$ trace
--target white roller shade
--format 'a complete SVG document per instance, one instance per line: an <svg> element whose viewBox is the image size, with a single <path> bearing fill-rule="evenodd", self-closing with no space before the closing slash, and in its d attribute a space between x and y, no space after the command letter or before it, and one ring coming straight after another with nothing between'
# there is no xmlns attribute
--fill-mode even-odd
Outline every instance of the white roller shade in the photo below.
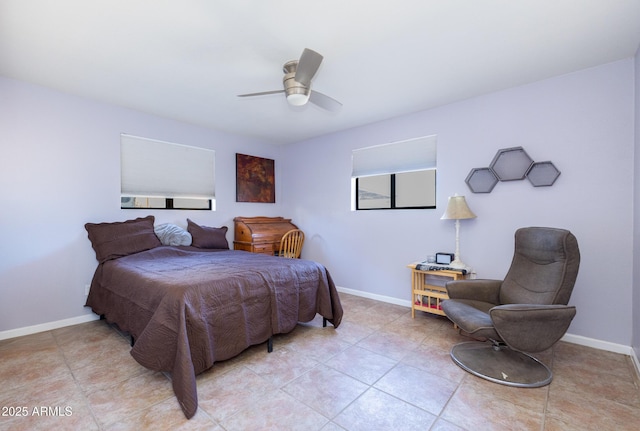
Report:
<svg viewBox="0 0 640 431"><path fill-rule="evenodd" d="M121 196L135 196L175 198L194 198L213 199L215 195L215 151L201 148L182 145L122 134L121 139Z"/></svg>
<svg viewBox="0 0 640 431"><path fill-rule="evenodd" d="M352 155L352 177L358 177L383 174L406 172L436 168L436 135L425 137L353 150Z"/></svg>

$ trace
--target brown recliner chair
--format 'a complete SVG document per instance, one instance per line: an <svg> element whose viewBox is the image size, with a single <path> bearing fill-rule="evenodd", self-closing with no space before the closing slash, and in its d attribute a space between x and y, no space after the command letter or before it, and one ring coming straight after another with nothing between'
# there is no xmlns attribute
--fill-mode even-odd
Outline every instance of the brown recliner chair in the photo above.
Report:
<svg viewBox="0 0 640 431"><path fill-rule="evenodd" d="M458 365L475 375L497 383L521 387L538 387L551 383L552 373L548 367L530 354L547 350L564 335L576 313L575 307L567 305L578 273L580 254L575 236L569 230L540 227L519 228L515 234L515 248L512 263L504 280L463 280L448 282L446 288L450 299L442 302L442 308L449 319L465 333L484 342L467 342L453 346L451 356Z"/></svg>

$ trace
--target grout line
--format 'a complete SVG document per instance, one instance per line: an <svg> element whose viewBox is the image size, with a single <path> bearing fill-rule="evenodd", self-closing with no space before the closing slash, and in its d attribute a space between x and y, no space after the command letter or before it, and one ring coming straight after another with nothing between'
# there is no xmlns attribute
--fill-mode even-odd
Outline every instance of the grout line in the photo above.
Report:
<svg viewBox="0 0 640 431"><path fill-rule="evenodd" d="M80 383L77 379L69 363L65 354L64 355L64 350L55 334L55 330L50 330L51 334L67 368L68 372L79 392L87 408L88 409L95 424L101 431L103 428L94 411L84 389Z"/></svg>

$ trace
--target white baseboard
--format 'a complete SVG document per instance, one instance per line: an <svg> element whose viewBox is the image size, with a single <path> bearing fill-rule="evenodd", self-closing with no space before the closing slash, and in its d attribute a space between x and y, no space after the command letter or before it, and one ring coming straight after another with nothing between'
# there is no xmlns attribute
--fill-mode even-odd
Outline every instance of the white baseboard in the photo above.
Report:
<svg viewBox="0 0 640 431"><path fill-rule="evenodd" d="M561 341L585 346L630 356L635 356L633 349L629 346L609 342L567 333L562 337Z"/></svg>
<svg viewBox="0 0 640 431"><path fill-rule="evenodd" d="M99 315L91 314L84 315L52 322L51 322L10 330L0 332L0 340L8 339L37 333L74 325L88 322L99 319Z"/></svg>
<svg viewBox="0 0 640 431"><path fill-rule="evenodd" d="M566 334L561 340L571 343L622 354L630 356L635 365L638 376L640 379L640 362L632 347L577 335L570 334ZM412 303L408 300L403 300L386 296L371 293L342 287L337 287L338 291L356 296L363 297L397 305L405 306L410 308Z"/></svg>
<svg viewBox="0 0 640 431"><path fill-rule="evenodd" d="M391 297L375 294L358 290L351 289L343 287L336 286L337 292L342 292L356 296L372 299L387 303L409 307L411 307L411 302L408 300L403 300Z"/></svg>

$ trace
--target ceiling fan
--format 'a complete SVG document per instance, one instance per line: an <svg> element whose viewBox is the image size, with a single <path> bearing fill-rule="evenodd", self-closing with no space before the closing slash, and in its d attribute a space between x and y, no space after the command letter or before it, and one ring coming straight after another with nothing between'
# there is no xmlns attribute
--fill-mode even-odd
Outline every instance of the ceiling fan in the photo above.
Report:
<svg viewBox="0 0 640 431"><path fill-rule="evenodd" d="M288 61L283 67L284 76L283 81L284 89L238 95L238 97L249 97L281 93L285 93L288 103L294 106L301 106L309 102L313 103L322 108L331 111L337 111L343 104L330 97L311 89L311 81L318 69L324 57L311 49L305 48L299 60Z"/></svg>

